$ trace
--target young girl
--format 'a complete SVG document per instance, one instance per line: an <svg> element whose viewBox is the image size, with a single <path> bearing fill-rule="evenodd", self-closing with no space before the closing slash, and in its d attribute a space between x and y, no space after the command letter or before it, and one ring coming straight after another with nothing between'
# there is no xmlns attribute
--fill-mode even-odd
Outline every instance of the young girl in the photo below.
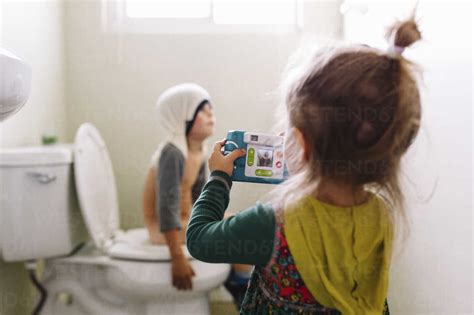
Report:
<svg viewBox="0 0 474 315"><path fill-rule="evenodd" d="M189 218L192 205L199 195L206 181L205 166L205 153L203 142L214 133L215 120L208 92L196 84L180 84L165 91L158 100L157 107L160 123L163 128L165 141L154 153L146 180L143 203L144 219L152 244L168 244L171 256L173 285L179 289L191 289L194 272L181 247L185 239L185 229ZM236 265L226 286L234 295L239 292L243 281L244 293L248 279L248 267Z"/></svg>
<svg viewBox="0 0 474 315"><path fill-rule="evenodd" d="M361 45L320 51L302 68L292 74L286 90L287 130L285 137L285 153L291 177L277 189L276 199L270 204L259 204L223 220L228 201L234 160L246 154L237 150L226 156L222 156L221 149L225 141L217 142L209 162L211 177L193 208L186 235L188 249L194 257L203 261L218 263L241 263L255 265L241 309L241 314L389 314L386 298L394 228L393 213L395 209L402 209L402 197L398 181L400 160L412 142L418 130L421 110L418 89L408 61L402 57L403 50L421 37L414 19L393 26L390 33L390 46L387 52Z"/></svg>

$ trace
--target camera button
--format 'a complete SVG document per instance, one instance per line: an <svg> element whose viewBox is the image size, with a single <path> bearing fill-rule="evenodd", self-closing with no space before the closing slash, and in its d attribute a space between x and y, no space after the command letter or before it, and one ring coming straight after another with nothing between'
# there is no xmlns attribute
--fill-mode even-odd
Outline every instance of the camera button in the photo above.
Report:
<svg viewBox="0 0 474 315"><path fill-rule="evenodd" d="M253 166L254 162L254 158L255 152L254 148L250 148L248 151L247 160L247 165L249 166Z"/></svg>
<svg viewBox="0 0 474 315"><path fill-rule="evenodd" d="M273 174L274 173L270 170L266 170L258 169L255 172L256 176L271 177Z"/></svg>

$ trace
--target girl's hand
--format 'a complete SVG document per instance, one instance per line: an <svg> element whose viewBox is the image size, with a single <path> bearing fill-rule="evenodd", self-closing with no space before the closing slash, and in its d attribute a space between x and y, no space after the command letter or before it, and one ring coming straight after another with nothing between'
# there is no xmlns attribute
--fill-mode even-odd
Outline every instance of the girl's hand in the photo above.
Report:
<svg viewBox="0 0 474 315"><path fill-rule="evenodd" d="M234 166L234 161L238 158L246 155L246 151L243 149L235 150L226 156L223 155L221 151L222 148L225 144L226 140L224 139L215 143L214 147L213 152L208 162L209 168L211 172L217 170L222 171L226 173L231 177L233 172Z"/></svg>

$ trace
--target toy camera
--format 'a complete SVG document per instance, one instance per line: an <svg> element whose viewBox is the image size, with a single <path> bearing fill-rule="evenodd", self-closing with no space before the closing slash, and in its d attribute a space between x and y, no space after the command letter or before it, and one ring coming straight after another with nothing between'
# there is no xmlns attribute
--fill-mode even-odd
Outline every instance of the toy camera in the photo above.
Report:
<svg viewBox="0 0 474 315"><path fill-rule="evenodd" d="M239 149L246 149L246 155L237 159L234 164L234 169L231 179L235 181L274 184L278 184L284 181L288 176L288 172L285 163L283 151L283 146L284 138L281 136L232 130L228 132L224 149L224 154L228 154L234 150Z"/></svg>

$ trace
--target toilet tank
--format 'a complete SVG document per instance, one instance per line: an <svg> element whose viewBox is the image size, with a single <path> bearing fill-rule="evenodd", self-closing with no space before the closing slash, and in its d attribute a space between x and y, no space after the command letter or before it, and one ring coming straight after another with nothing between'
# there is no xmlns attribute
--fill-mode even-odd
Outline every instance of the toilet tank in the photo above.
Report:
<svg viewBox="0 0 474 315"><path fill-rule="evenodd" d="M87 235L79 209L75 191L73 176L72 172L73 154L72 146L62 145L55 146L27 147L4 149L0 149L0 258L6 261L20 261L61 256L69 254L79 245L85 241Z"/></svg>

